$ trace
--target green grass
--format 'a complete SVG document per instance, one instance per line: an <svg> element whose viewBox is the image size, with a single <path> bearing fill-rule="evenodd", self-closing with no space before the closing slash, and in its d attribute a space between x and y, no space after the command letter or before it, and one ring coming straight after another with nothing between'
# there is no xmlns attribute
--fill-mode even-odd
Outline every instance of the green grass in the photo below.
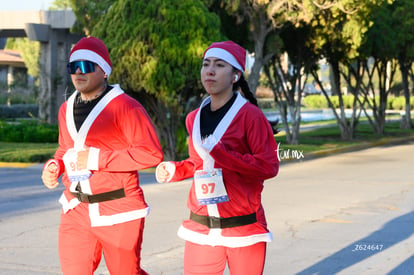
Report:
<svg viewBox="0 0 414 275"><path fill-rule="evenodd" d="M0 142L0 162L16 162L33 163L44 162L51 158L54 154L59 144L49 143L26 143L4 142Z"/></svg>
<svg viewBox="0 0 414 275"><path fill-rule="evenodd" d="M287 144L285 135L281 133L275 136L279 146L279 150L283 150L287 159L295 159L292 156L292 151L301 151L304 157L322 155L328 151L333 152L339 152L352 149L356 150L365 146L369 143L379 145L391 142L397 142L402 139L411 137L414 141L414 129L408 130L400 129L399 122L391 122L386 124L384 135L379 135L373 134L372 130L369 124L360 124L357 128L354 138L350 141L345 141L341 140L339 127L335 126L327 126L323 128L301 132L298 145ZM290 154L285 151L290 151Z"/></svg>

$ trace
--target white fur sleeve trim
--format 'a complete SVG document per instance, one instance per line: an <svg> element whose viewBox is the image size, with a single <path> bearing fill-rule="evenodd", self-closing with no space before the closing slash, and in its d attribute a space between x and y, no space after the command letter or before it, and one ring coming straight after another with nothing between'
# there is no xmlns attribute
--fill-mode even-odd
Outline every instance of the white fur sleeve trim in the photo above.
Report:
<svg viewBox="0 0 414 275"><path fill-rule="evenodd" d="M54 163L58 168L60 171L60 166L58 161L54 159L51 159L49 160L44 164L43 169L45 169L52 163Z"/></svg>
<svg viewBox="0 0 414 275"><path fill-rule="evenodd" d="M95 171L99 170L99 155L100 149L92 147L90 147L89 150L87 168L89 170L95 170Z"/></svg>

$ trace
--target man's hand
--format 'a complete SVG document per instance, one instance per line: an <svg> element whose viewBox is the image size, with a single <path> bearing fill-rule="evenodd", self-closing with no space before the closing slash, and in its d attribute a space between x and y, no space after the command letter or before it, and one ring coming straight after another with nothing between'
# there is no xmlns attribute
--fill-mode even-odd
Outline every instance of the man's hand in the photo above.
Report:
<svg viewBox="0 0 414 275"><path fill-rule="evenodd" d="M55 162L51 162L48 166L43 169L42 175L41 177L44 184L44 185L50 189L56 188L59 185L58 180L59 174L58 176L59 171L58 167Z"/></svg>

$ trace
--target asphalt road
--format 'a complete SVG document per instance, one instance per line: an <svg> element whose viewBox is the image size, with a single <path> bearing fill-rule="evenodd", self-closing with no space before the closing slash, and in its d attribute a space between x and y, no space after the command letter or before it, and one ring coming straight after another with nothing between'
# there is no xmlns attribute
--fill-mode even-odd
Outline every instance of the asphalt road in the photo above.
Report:
<svg viewBox="0 0 414 275"><path fill-rule="evenodd" d="M269 227L274 235L274 241L268 245L268 252L264 275L319 274L414 274L414 166L414 141L400 145L384 146L312 159L304 155L297 161L282 162L279 175L265 182L263 201ZM62 190L62 185L55 190L47 190L40 181L41 164L25 168L0 168L0 274L21 275L60 274L57 246L57 232L59 221L60 207L57 201ZM144 173L141 177L146 199L153 209L145 224L142 267L152 275L164 274L173 275L183 274L183 241L175 235L182 220L187 217L186 198L190 181L166 184L156 184L152 173ZM109 274L103 262L95 274Z"/></svg>

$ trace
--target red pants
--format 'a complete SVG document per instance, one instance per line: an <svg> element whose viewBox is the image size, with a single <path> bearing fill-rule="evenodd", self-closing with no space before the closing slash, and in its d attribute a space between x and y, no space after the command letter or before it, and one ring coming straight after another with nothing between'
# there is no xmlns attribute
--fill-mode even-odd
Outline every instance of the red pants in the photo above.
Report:
<svg viewBox="0 0 414 275"><path fill-rule="evenodd" d="M91 227L89 217L88 205L82 203L67 213L61 215L61 221L59 229L59 252L61 265L61 269L64 275L92 275L99 265L102 253L104 254L106 265L111 275L135 275L148 274L140 268L140 256L144 223L145 219L136 220L111 226Z"/></svg>
<svg viewBox="0 0 414 275"><path fill-rule="evenodd" d="M247 247L231 248L219 246L200 245L186 241L185 245L184 260L184 275L191 275L195 274L200 275L219 275L223 274L227 261L230 273L231 275L259 275L263 273L266 251L266 242L261 242Z"/></svg>

